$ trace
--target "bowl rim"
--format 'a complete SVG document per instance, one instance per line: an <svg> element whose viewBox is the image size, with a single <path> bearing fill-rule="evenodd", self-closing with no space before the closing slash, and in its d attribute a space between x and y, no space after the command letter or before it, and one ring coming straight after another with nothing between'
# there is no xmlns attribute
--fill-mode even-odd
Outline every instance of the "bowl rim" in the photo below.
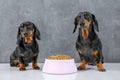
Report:
<svg viewBox="0 0 120 80"><path fill-rule="evenodd" d="M76 60L74 58L68 59L51 59L45 58L45 60L52 60L57 61L68 60Z"/></svg>

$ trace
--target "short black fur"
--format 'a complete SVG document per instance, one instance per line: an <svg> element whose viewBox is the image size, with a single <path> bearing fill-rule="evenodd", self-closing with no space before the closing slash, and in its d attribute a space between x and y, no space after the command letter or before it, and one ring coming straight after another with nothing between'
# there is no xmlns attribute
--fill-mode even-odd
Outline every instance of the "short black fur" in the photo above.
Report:
<svg viewBox="0 0 120 80"><path fill-rule="evenodd" d="M40 37L40 33L36 26L31 22L27 21L25 22L23 22L18 29L17 40L17 47L16 48L10 56L10 66L16 66L18 65L14 64L15 59L16 60L20 63L18 64L25 64L27 67L28 63L32 62L30 61L35 61L33 62L37 63L37 59L39 51L39 47L36 39L40 40L41 38ZM27 27L26 32L30 29L27 29L30 28L34 30L34 32L32 38L32 42L30 43L26 43L24 39L24 37L23 39L20 33L21 33L20 27L21 29L22 27L22 30L25 34L25 28L23 27L26 27L26 29Z"/></svg>
<svg viewBox="0 0 120 80"><path fill-rule="evenodd" d="M73 33L75 32L77 27L79 26L79 32L78 37L76 43L76 49L78 52L80 56L81 60L85 60L88 64L95 65L97 65L95 64L100 62L103 63L102 47L102 46L101 42L96 33L95 30L98 31L99 31L98 27L98 23L94 15L88 12L82 12L80 13L79 13L77 17L76 17L74 22L75 26L74 31L73 29ZM81 25L80 27L80 23L84 21L81 20L81 17L86 18L82 16L84 16L84 14L88 14L86 15L89 16L89 17L92 22L90 25L89 32L89 34L87 38L83 38L81 29L83 28ZM94 50L98 50L98 52L96 56L93 56L92 53Z"/></svg>

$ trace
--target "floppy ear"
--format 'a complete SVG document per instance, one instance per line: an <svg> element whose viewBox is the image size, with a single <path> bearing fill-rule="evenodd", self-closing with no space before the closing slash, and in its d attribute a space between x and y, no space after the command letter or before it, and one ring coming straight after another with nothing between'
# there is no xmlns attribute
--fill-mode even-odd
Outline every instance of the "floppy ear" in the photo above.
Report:
<svg viewBox="0 0 120 80"><path fill-rule="evenodd" d="M78 22L77 18L78 16L74 19L74 24L75 26L73 32L74 33L75 32L77 28Z"/></svg>
<svg viewBox="0 0 120 80"><path fill-rule="evenodd" d="M99 32L98 23L95 16L92 14L93 22L93 26L95 30Z"/></svg>
<svg viewBox="0 0 120 80"><path fill-rule="evenodd" d="M35 30L34 34L35 38L37 38L39 40L41 40L40 33L36 26L34 24Z"/></svg>
<svg viewBox="0 0 120 80"><path fill-rule="evenodd" d="M21 40L20 29L19 27L18 29L17 40L17 42L18 46Z"/></svg>

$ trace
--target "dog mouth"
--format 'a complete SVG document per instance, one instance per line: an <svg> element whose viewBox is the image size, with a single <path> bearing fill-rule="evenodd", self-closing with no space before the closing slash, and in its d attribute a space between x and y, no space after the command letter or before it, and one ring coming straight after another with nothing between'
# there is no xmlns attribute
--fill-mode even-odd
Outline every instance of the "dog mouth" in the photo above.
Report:
<svg viewBox="0 0 120 80"><path fill-rule="evenodd" d="M83 28L82 31L82 36L85 38L87 38L89 34L89 33L87 28Z"/></svg>
<svg viewBox="0 0 120 80"><path fill-rule="evenodd" d="M32 43L33 41L33 33L30 33L30 32L26 34L25 34L21 32L21 35L24 40L25 43Z"/></svg>
<svg viewBox="0 0 120 80"><path fill-rule="evenodd" d="M33 39L31 36L26 36L28 37L24 37L25 43L32 43Z"/></svg>

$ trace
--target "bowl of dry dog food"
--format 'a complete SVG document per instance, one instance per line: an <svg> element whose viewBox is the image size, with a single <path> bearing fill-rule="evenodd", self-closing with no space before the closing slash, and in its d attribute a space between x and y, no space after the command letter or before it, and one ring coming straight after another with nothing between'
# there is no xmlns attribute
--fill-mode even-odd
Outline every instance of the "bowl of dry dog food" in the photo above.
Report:
<svg viewBox="0 0 120 80"><path fill-rule="evenodd" d="M46 73L55 74L68 74L77 72L77 70L76 65L74 60L71 56L65 55L51 55L53 56L49 56L46 60L45 58L45 63L44 63L42 71Z"/></svg>

